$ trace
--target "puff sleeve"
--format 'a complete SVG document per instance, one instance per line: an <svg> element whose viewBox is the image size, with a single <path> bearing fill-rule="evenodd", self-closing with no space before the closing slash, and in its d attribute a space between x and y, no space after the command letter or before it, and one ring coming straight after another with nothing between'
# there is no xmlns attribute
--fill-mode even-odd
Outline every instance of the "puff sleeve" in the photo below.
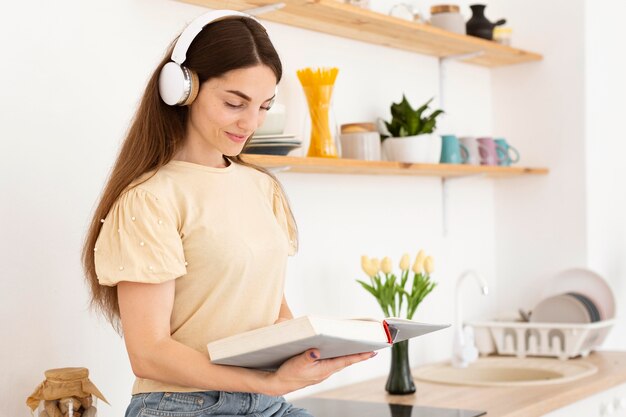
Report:
<svg viewBox="0 0 626 417"><path fill-rule="evenodd" d="M177 226L176 215L166 208L157 197L146 191L135 187L124 192L113 206L104 221L94 249L96 274L101 285L113 286L122 281L129 281L147 283L159 283L180 277L186 274L185 260L182 242Z"/></svg>
<svg viewBox="0 0 626 417"><path fill-rule="evenodd" d="M297 232L297 228L290 213L286 198L280 186L274 181L272 181L273 185L273 211L278 223L285 234L288 241L289 250L288 255L292 256L296 254L298 249Z"/></svg>

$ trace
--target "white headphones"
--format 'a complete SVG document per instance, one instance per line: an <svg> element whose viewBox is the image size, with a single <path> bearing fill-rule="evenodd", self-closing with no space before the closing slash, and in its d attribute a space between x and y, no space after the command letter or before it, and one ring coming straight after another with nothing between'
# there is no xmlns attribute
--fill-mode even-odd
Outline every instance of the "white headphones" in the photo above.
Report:
<svg viewBox="0 0 626 417"><path fill-rule="evenodd" d="M248 14L231 10L215 10L202 15L197 18L185 28L179 37L174 47L170 61L162 69L159 76L159 92L162 99L165 103L171 106L178 105L183 106L190 105L195 99L198 93L199 87L199 82L197 74L193 71L182 65L186 58L187 51L192 42L204 27L213 22L231 17L246 17L254 19L254 17Z"/></svg>

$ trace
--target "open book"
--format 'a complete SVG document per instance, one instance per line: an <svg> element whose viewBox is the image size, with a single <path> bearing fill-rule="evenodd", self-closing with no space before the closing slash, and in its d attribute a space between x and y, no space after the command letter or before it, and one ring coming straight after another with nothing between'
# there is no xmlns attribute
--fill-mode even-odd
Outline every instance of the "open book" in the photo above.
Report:
<svg viewBox="0 0 626 417"><path fill-rule="evenodd" d="M212 342L207 345L209 355L212 363L270 370L276 369L286 360L311 348L320 349L321 359L332 358L345 355L372 351L388 347L395 343L448 327L450 325L438 325L421 323L410 320L397 318L388 318L382 321L353 319L337 319L312 316L305 316L232 336Z"/></svg>

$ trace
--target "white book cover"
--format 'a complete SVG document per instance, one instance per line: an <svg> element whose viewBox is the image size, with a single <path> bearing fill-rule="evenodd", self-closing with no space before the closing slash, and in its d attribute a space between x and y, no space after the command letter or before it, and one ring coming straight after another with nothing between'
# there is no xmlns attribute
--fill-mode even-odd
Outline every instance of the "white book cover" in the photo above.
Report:
<svg viewBox="0 0 626 417"><path fill-rule="evenodd" d="M326 318L314 316L304 316L273 325L242 333L209 343L207 347L212 363L270 370L276 369L286 360L312 348L320 349L321 359L332 358L357 353L373 351L388 347L394 343L423 335L450 326L421 323L410 320L397 318L387 318L383 320Z"/></svg>

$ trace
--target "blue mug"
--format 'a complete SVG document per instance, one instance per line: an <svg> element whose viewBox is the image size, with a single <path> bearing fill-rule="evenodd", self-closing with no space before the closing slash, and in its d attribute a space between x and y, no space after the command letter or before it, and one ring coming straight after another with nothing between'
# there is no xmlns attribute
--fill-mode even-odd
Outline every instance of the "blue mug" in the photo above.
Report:
<svg viewBox="0 0 626 417"><path fill-rule="evenodd" d="M518 162L520 157L519 153L516 148L508 144L504 138L498 138L494 140L497 147L497 153L498 165L503 166L509 166L513 163ZM511 157L511 151L515 155Z"/></svg>
<svg viewBox="0 0 626 417"><path fill-rule="evenodd" d="M466 163L469 157L469 152L467 148L459 142L459 139L454 135L442 135L442 148L440 162L443 163L459 164Z"/></svg>

